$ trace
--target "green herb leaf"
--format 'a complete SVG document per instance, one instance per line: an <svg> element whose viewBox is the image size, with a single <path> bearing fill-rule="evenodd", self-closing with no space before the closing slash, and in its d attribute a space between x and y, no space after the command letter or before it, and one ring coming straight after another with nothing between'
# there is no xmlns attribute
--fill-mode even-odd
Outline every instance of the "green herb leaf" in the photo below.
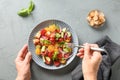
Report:
<svg viewBox="0 0 120 80"><path fill-rule="evenodd" d="M47 45L51 43L50 42L49 40L44 40L44 42L43 43Z"/></svg>
<svg viewBox="0 0 120 80"><path fill-rule="evenodd" d="M55 36L56 36L56 40L57 40L62 36L58 33L56 33Z"/></svg>
<svg viewBox="0 0 120 80"><path fill-rule="evenodd" d="M29 15L28 13L28 9L20 9L22 10L18 11L18 15L21 16L25 17Z"/></svg>
<svg viewBox="0 0 120 80"><path fill-rule="evenodd" d="M42 46L38 45L37 44L36 48L40 48Z"/></svg>
<svg viewBox="0 0 120 80"><path fill-rule="evenodd" d="M33 11L35 6L32 0L31 0L29 4L29 9L28 7L29 12L32 12Z"/></svg>
<svg viewBox="0 0 120 80"><path fill-rule="evenodd" d="M31 0L29 4L29 7L28 8L20 9L22 10L18 11L18 15L24 17L29 16L27 15L31 15L30 14L34 9L35 6L32 0Z"/></svg>
<svg viewBox="0 0 120 80"><path fill-rule="evenodd" d="M63 41L58 43L61 45L64 45L65 43L65 41Z"/></svg>
<svg viewBox="0 0 120 80"><path fill-rule="evenodd" d="M53 61L57 59L57 57L58 51L57 51L55 52L54 53L52 59Z"/></svg>
<svg viewBox="0 0 120 80"><path fill-rule="evenodd" d="M63 51L67 53L69 52L69 48L64 48Z"/></svg>

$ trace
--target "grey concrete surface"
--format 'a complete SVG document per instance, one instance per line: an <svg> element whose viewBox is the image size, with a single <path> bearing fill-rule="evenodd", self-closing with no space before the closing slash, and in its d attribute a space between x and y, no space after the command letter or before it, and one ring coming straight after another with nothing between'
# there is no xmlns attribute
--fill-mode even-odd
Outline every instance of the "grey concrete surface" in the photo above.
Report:
<svg viewBox="0 0 120 80"><path fill-rule="evenodd" d="M24 7L28 7L29 0L0 0L0 48L0 80L15 80L17 73L15 67L14 60L16 57L18 52L24 44L28 42L28 37L32 29L39 23L45 20L52 19L56 19L61 20L69 24L78 35L80 44L87 42L92 43L99 39L105 35L107 35L115 42L119 44L120 44L120 36L119 38L120 30L120 0L34 0L36 6L35 9L29 17L23 18L17 15L17 11ZM70 66L64 69L56 71L49 71L37 66L33 61L31 65L32 76L32 80L71 80L71 78L70 73L75 66L71 68ZM86 17L89 11L94 9L98 9L104 12L105 15L107 20L105 26L99 29L94 29L88 26L86 19ZM75 60L73 63L76 62Z"/></svg>

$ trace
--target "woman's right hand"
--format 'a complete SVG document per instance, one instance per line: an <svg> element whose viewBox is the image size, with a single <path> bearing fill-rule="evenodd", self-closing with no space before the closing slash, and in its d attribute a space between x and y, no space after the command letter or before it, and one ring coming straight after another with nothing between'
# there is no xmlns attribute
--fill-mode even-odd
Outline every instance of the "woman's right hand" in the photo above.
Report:
<svg viewBox="0 0 120 80"><path fill-rule="evenodd" d="M79 49L79 53L77 55L78 57L83 58L82 63L82 68L84 79L85 80L97 80L97 74L99 67L100 64L102 60L102 56L100 52L91 50L90 47L96 47L97 49L98 45L96 44L89 44L87 43L83 45L85 46L83 50L83 48Z"/></svg>

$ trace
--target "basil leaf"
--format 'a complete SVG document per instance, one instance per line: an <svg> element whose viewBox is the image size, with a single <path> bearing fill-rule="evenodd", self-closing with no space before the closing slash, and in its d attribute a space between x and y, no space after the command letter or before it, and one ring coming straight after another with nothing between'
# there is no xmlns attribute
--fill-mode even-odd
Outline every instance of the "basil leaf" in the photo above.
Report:
<svg viewBox="0 0 120 80"><path fill-rule="evenodd" d="M21 16L25 17L29 15L28 13L28 9L20 9L22 10L18 11L18 15Z"/></svg>
<svg viewBox="0 0 120 80"><path fill-rule="evenodd" d="M31 0L29 4L29 6L28 11L31 12L33 11L35 6L32 0Z"/></svg>
<svg viewBox="0 0 120 80"><path fill-rule="evenodd" d="M53 61L57 59L57 57L58 51L55 51L52 58Z"/></svg>
<svg viewBox="0 0 120 80"><path fill-rule="evenodd" d="M31 0L29 4L29 7L28 8L20 9L22 10L18 11L18 15L24 17L29 16L27 15L31 15L30 14L34 9L35 6L32 0Z"/></svg>
<svg viewBox="0 0 120 80"><path fill-rule="evenodd" d="M47 45L51 43L50 42L49 40L44 40L43 43Z"/></svg>

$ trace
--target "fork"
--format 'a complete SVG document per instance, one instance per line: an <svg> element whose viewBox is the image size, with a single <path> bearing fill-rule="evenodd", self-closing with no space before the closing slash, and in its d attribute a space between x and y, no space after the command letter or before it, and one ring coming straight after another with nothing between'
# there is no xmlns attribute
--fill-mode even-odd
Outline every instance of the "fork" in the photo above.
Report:
<svg viewBox="0 0 120 80"><path fill-rule="evenodd" d="M95 51L106 52L101 54L104 54L108 52L104 49L102 48L101 48L90 47L90 49ZM86 46L80 45L76 45L72 43L68 43L68 46L75 48L74 47L84 48ZM72 57L74 55L72 54L67 58L64 59L68 59Z"/></svg>
<svg viewBox="0 0 120 80"><path fill-rule="evenodd" d="M82 45L76 45L72 43L68 43L68 47L69 46L73 48L76 47L80 48L84 48L84 46ZM101 48L99 48L91 47L90 49L95 51L106 52L106 50Z"/></svg>

